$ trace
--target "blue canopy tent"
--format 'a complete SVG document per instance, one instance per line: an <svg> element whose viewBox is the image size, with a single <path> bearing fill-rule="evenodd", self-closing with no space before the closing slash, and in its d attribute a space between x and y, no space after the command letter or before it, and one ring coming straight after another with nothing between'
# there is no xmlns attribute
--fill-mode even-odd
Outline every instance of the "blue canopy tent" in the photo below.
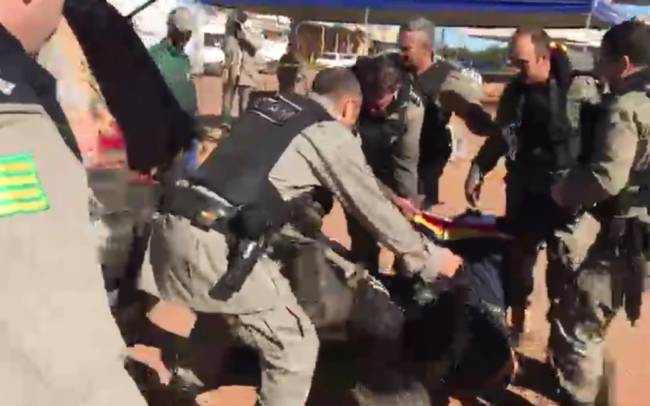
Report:
<svg viewBox="0 0 650 406"><path fill-rule="evenodd" d="M603 27L623 21L625 17L617 11L615 7L605 0L419 0L312 0L308 2L301 0L198 0L204 3L229 7L239 7L255 12L261 13L285 15L299 21L312 20L359 23L388 24L397 24L417 16L427 17L439 25L448 26L500 27L506 26L536 25L548 28L555 27L581 28L586 26Z"/></svg>

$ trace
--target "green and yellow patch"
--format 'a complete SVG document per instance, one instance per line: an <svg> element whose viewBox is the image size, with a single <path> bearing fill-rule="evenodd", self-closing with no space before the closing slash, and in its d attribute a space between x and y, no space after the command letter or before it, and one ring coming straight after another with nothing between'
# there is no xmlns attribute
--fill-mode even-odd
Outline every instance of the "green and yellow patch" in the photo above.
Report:
<svg viewBox="0 0 650 406"><path fill-rule="evenodd" d="M0 217L4 217L22 213L33 213L47 210L50 206L49 201L46 195L39 178L34 160L30 153L7 156L0 156Z"/></svg>

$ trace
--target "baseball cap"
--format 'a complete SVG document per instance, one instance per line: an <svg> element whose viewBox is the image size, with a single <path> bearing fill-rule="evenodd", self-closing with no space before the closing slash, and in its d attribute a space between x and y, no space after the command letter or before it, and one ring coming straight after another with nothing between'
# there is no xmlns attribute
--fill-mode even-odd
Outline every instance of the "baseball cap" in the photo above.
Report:
<svg viewBox="0 0 650 406"><path fill-rule="evenodd" d="M180 31L186 32L193 31L194 27L194 19L192 14L188 8L184 7L180 7L175 9L169 14L168 21L168 25L174 27Z"/></svg>

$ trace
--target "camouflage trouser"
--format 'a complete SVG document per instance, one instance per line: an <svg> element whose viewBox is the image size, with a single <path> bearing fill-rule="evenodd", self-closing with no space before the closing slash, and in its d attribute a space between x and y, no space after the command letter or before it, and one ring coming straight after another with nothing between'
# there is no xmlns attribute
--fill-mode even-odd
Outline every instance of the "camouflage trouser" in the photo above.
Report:
<svg viewBox="0 0 650 406"><path fill-rule="evenodd" d="M563 285L566 277L574 272L585 257L587 250L594 240L591 230L596 227L596 220L587 214L573 221L571 214L561 211L552 200L549 193L528 191L524 188L519 174L516 179L508 179L506 191L506 223L514 237L509 259L508 304L514 307L525 308L529 305L529 298L534 288L534 271L539 253L545 243L547 259L546 281L548 298L552 303L557 294L557 289ZM559 226L562 231L556 231Z"/></svg>
<svg viewBox="0 0 650 406"><path fill-rule="evenodd" d="M556 298L552 304L549 316L551 327L549 342L550 355L561 387L570 400L565 401L581 404L601 404L610 404L608 399L613 392L608 380L612 378L612 374L606 373L609 363L606 356L604 339L609 325L616 313L618 305L614 293L626 268L625 259L617 255L605 246L604 238L599 238L589 250L585 258L576 271L567 275L560 289L556 289Z"/></svg>
<svg viewBox="0 0 650 406"><path fill-rule="evenodd" d="M225 301L212 298L208 292L226 272L228 247L225 235L213 230L203 230L191 225L189 220L168 214L154 218L149 250L149 262L162 299L186 306L199 313L216 314L225 314L231 323L236 337L257 351L260 360L261 382L258 398L258 406L304 406L309 393L319 348L319 343L314 326L298 303L290 288L289 283L281 274L279 264L265 256L260 259L240 290ZM225 343L214 342L215 349Z"/></svg>

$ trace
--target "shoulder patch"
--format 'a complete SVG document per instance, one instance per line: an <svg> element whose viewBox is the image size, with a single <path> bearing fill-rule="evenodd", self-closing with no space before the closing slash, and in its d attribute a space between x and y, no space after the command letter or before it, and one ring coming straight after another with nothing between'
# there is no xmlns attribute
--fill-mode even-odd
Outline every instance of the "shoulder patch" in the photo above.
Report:
<svg viewBox="0 0 650 406"><path fill-rule="evenodd" d="M0 156L0 218L20 214L26 214L40 212L49 209L50 205L49 201L46 195L37 172L36 165L30 153L5 156Z"/></svg>

